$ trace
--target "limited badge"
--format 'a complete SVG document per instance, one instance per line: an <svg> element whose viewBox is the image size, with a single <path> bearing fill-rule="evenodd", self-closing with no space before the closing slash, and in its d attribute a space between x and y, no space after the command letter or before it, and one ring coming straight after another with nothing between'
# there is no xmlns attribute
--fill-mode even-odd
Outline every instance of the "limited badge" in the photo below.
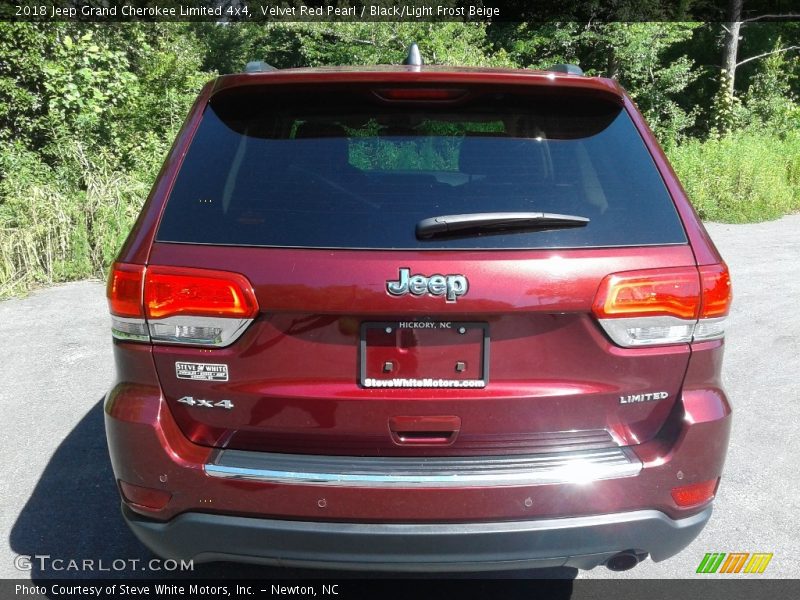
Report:
<svg viewBox="0 0 800 600"><path fill-rule="evenodd" d="M182 379L205 381L228 381L228 366L225 364L213 364L185 362L176 362L175 366L177 378Z"/></svg>
<svg viewBox="0 0 800 600"><path fill-rule="evenodd" d="M624 396L619 396L620 404L629 404L654 401L665 399L670 395L664 391L659 391L657 392L643 393Z"/></svg>

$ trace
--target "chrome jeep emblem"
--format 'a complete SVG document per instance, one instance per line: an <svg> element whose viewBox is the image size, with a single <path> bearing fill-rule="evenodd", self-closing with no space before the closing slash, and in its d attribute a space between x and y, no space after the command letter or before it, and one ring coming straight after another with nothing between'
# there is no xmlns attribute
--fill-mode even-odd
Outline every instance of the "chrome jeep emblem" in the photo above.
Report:
<svg viewBox="0 0 800 600"><path fill-rule="evenodd" d="M446 302L456 302L459 297L465 295L469 288L468 280L464 275L456 274L443 275L439 274L434 274L429 277L421 274L411 275L409 268L400 268L397 281L387 280L386 285L387 292L393 296L401 296L409 293L415 296L421 296L426 294L436 296L445 296Z"/></svg>

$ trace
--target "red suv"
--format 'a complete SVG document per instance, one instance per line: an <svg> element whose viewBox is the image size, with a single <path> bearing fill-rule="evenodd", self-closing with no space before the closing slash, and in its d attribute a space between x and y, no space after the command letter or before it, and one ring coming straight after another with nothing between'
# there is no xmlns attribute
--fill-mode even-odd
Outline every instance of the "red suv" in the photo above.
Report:
<svg viewBox="0 0 800 600"><path fill-rule="evenodd" d="M542 71L409 66L275 70L258 64L250 72L219 77L202 90L109 277L108 293L118 377L104 402L108 442L125 518L137 537L159 556L200 560L226 559L299 566L416 571L502 569L557 566L631 568L648 555L660 562L689 545L710 518L728 443L731 410L720 381L724 326L731 299L729 273L642 116L616 81L582 76L574 67Z"/></svg>

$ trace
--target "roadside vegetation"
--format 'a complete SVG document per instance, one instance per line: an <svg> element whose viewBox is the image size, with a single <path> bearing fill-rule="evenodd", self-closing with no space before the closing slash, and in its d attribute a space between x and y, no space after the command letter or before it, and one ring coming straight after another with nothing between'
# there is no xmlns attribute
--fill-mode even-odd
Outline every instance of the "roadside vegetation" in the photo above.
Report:
<svg viewBox="0 0 800 600"><path fill-rule="evenodd" d="M659 138L702 218L715 221L747 222L771 219L800 209L800 62L796 48L800 41L800 23L752 23L742 32L738 55L743 59L733 84L718 67L726 36L719 23L502 24L424 23L296 23L222 26L211 23L129 23L121 24L37 23L0 23L0 217L0 298L40 285L103 275L136 217L164 157L190 105L203 83L218 73L240 70L245 62L258 57L278 67L402 62L408 42L417 40L427 63L540 68L558 62L578 63L588 74L615 77L628 89Z"/></svg>

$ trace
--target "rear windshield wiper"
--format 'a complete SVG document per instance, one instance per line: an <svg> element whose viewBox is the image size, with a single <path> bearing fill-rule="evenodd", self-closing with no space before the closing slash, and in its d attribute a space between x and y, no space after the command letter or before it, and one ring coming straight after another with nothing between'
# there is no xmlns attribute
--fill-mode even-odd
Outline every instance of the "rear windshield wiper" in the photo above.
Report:
<svg viewBox="0 0 800 600"><path fill-rule="evenodd" d="M579 216L536 212L488 212L438 216L424 219L418 222L416 226L416 235L418 239L425 239L440 236L504 232L511 231L542 230L581 227L586 226L591 219Z"/></svg>

